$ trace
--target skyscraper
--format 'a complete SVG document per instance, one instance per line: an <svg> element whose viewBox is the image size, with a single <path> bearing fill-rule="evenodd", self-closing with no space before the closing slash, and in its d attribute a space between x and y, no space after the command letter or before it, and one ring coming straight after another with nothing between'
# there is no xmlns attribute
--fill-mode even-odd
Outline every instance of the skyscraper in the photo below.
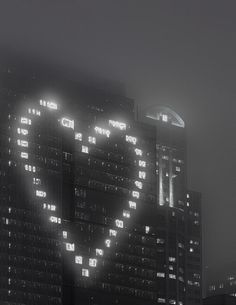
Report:
<svg viewBox="0 0 236 305"><path fill-rule="evenodd" d="M201 251L200 224L190 217L186 177L186 151L184 122L176 113L167 108L156 107L149 109L141 121L135 120L133 101L121 96L116 96L73 83L57 76L48 76L32 73L23 75L9 69L5 72L1 95L5 110L1 112L1 203L2 238L0 251L2 272L1 283L1 299L4 304L108 304L188 304L192 294L187 285L194 268L190 262L193 258L188 247L196 233L198 243L191 246L200 266ZM200 304L200 294L192 298L192 304ZM199 197L194 197L194 208L198 209L200 202ZM198 274L196 287L201 287L201 270Z"/></svg>

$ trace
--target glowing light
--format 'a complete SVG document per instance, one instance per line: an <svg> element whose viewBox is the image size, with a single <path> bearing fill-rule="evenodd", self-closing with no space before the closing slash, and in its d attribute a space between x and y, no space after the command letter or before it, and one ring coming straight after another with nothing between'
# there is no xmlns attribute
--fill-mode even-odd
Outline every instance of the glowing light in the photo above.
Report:
<svg viewBox="0 0 236 305"><path fill-rule="evenodd" d="M88 138L88 142L92 144L96 144L96 138L94 137L89 136Z"/></svg>
<svg viewBox="0 0 236 305"><path fill-rule="evenodd" d="M94 267L98 266L97 265L97 259L93 258L90 258L89 261L89 266Z"/></svg>
<svg viewBox="0 0 236 305"><path fill-rule="evenodd" d="M123 216L126 218L130 218L130 212L126 210L123 211Z"/></svg>
<svg viewBox="0 0 236 305"><path fill-rule="evenodd" d="M108 247L108 249L111 245L111 240L110 239L106 239L105 242L106 247Z"/></svg>
<svg viewBox="0 0 236 305"><path fill-rule="evenodd" d="M121 130L126 130L126 124L124 123L112 120L109 120L109 125L110 125L115 128L117 128Z"/></svg>
<svg viewBox="0 0 236 305"><path fill-rule="evenodd" d="M75 135L75 140L83 141L82 140L82 133L80 133L76 132Z"/></svg>
<svg viewBox="0 0 236 305"><path fill-rule="evenodd" d="M28 159L28 153L24 152L21 152L21 158L26 159Z"/></svg>
<svg viewBox="0 0 236 305"><path fill-rule="evenodd" d="M83 145L82 146L82 152L88 154L88 147Z"/></svg>
<svg viewBox="0 0 236 305"><path fill-rule="evenodd" d="M67 239L68 235L68 232L67 231L63 231L62 234L63 238L66 239Z"/></svg>
<svg viewBox="0 0 236 305"><path fill-rule="evenodd" d="M31 114L39 116L41 115L41 112L39 110L35 109L28 108L28 113Z"/></svg>
<svg viewBox="0 0 236 305"><path fill-rule="evenodd" d="M142 150L137 148L135 148L135 152L137 156L142 156L143 154Z"/></svg>
<svg viewBox="0 0 236 305"><path fill-rule="evenodd" d="M176 171L179 172L181 171L180 167L176 167Z"/></svg>
<svg viewBox="0 0 236 305"><path fill-rule="evenodd" d="M108 138L110 137L110 131L106 129L96 126L94 129L97 134L104 135Z"/></svg>
<svg viewBox="0 0 236 305"><path fill-rule="evenodd" d="M96 249L95 251L97 256L103 256L104 255L104 251L101 249Z"/></svg>
<svg viewBox="0 0 236 305"><path fill-rule="evenodd" d="M36 196L39 197L45 198L46 196L46 192L45 191L37 190L36 191Z"/></svg>
<svg viewBox="0 0 236 305"><path fill-rule="evenodd" d="M66 250L70 252L74 252L75 251L75 247L74 243L66 243Z"/></svg>
<svg viewBox="0 0 236 305"><path fill-rule="evenodd" d="M161 272L157 272L157 277L165 278L163 277L165 277L165 273Z"/></svg>
<svg viewBox="0 0 236 305"><path fill-rule="evenodd" d="M31 125L31 119L25 117L21 117L20 122L22 124Z"/></svg>
<svg viewBox="0 0 236 305"><path fill-rule="evenodd" d="M33 178L33 184L38 185L42 184L41 183L41 179L37 178Z"/></svg>
<svg viewBox="0 0 236 305"><path fill-rule="evenodd" d="M22 147L28 147L28 141L18 139L17 142L18 145Z"/></svg>
<svg viewBox="0 0 236 305"><path fill-rule="evenodd" d="M126 135L126 142L132 143L132 144L136 145L137 142L137 138L129 135Z"/></svg>
<svg viewBox="0 0 236 305"><path fill-rule="evenodd" d="M89 277L89 270L87 269L82 269L82 276L85 277Z"/></svg>
<svg viewBox="0 0 236 305"><path fill-rule="evenodd" d="M116 219L115 221L115 225L119 228L123 228L124 225L122 220Z"/></svg>
<svg viewBox="0 0 236 305"><path fill-rule="evenodd" d="M132 209L136 209L136 202L130 201L129 202L129 207Z"/></svg>
<svg viewBox="0 0 236 305"><path fill-rule="evenodd" d="M60 224L61 222L61 218L59 218L54 216L50 216L49 220L51 221L49 222L56 223Z"/></svg>
<svg viewBox="0 0 236 305"><path fill-rule="evenodd" d="M61 119L61 123L63 127L64 125L64 127L74 129L74 120L70 120L70 119L64 117L64 118Z"/></svg>
<svg viewBox="0 0 236 305"><path fill-rule="evenodd" d="M35 172L36 172L36 167L34 166L30 166L32 165L25 164L25 166L24 167L26 171Z"/></svg>
<svg viewBox="0 0 236 305"><path fill-rule="evenodd" d="M137 188L142 189L143 187L143 186L142 182L138 181L135 181L135 185Z"/></svg>
<svg viewBox="0 0 236 305"><path fill-rule="evenodd" d="M162 121L167 122L168 122L168 116L166 114L162 114Z"/></svg>
<svg viewBox="0 0 236 305"><path fill-rule="evenodd" d="M17 133L20 134L24 135L28 135L28 130L27 129L17 128Z"/></svg>
<svg viewBox="0 0 236 305"><path fill-rule="evenodd" d="M140 196L139 192L135 191L132 191L132 197L137 198L137 200Z"/></svg>
<svg viewBox="0 0 236 305"><path fill-rule="evenodd" d="M116 237L117 235L117 231L112 229L110 229L109 232L109 236L111 236Z"/></svg>
<svg viewBox="0 0 236 305"><path fill-rule="evenodd" d="M150 230L150 227L149 226L145 226L145 233L148 234Z"/></svg>
<svg viewBox="0 0 236 305"><path fill-rule="evenodd" d="M81 256L75 256L75 263L77 264L81 264L82 266L83 262L83 257Z"/></svg>
<svg viewBox="0 0 236 305"><path fill-rule="evenodd" d="M57 110L58 109L58 105L54 102L50 101L40 100L40 105L48 108L53 110Z"/></svg>
<svg viewBox="0 0 236 305"><path fill-rule="evenodd" d="M139 178L144 180L145 178L146 180L146 172L143 171L139 171Z"/></svg>
<svg viewBox="0 0 236 305"><path fill-rule="evenodd" d="M145 169L146 165L146 162L142 160L139 160L139 165L140 167L144 167Z"/></svg>

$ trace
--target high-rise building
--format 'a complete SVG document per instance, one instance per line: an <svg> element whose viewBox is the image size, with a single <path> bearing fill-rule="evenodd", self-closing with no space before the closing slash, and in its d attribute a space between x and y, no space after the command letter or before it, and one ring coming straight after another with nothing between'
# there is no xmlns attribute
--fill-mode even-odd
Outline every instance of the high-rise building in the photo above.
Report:
<svg viewBox="0 0 236 305"><path fill-rule="evenodd" d="M58 76L30 73L30 77L8 68L4 74L1 92L1 129L0 134L1 156L0 160L1 196L0 216L1 220L0 301L4 304L92 305L133 304L137 305L168 304L201 304L201 241L200 198L197 193L187 191L186 174L186 151L184 122L176 113L167 108L149 108L142 120L135 120L133 101L123 97L109 94L67 81Z"/></svg>

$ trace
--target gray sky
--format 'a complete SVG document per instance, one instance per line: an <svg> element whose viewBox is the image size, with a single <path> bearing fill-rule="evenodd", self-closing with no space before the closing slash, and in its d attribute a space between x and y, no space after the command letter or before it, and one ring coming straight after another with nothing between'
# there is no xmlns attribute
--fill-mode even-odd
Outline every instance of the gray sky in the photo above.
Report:
<svg viewBox="0 0 236 305"><path fill-rule="evenodd" d="M57 63L66 67L84 71L99 78L106 78L123 82L126 87L128 96L135 99L141 106L155 104L165 105L172 108L184 118L187 126L188 143L189 186L203 193L203 215L204 255L205 265L216 269L231 261L236 261L236 223L235 219L236 211L236 142L235 138L236 124L236 102L235 70L236 60L236 1L223 0L175 1L161 0L118 0L81 1L71 0L59 1L0 0L0 46L16 52L20 52Z"/></svg>

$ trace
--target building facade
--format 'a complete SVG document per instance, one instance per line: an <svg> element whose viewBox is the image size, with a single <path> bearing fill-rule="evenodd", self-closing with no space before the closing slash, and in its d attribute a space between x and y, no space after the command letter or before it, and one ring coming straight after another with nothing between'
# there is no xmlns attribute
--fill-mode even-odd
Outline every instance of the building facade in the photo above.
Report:
<svg viewBox="0 0 236 305"><path fill-rule="evenodd" d="M1 233L0 266L1 270L0 295L1 304L56 304L70 305L81 304L99 305L126 304L201 304L201 223L200 198L197 193L187 191L186 174L186 150L184 121L175 113L167 108L149 108L142 120L135 120L133 101L123 97L104 93L55 77L34 74L19 76L15 71L7 69L4 75L0 98L4 106L1 115Z"/></svg>

